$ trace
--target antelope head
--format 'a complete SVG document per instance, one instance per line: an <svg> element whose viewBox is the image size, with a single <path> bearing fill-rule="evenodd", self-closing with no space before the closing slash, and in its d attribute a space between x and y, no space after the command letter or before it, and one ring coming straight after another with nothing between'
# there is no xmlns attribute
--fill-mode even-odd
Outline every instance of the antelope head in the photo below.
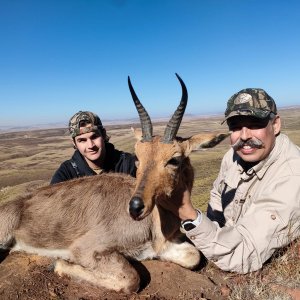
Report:
<svg viewBox="0 0 300 300"><path fill-rule="evenodd" d="M159 206L165 207L169 205L179 205L185 190L191 191L194 177L193 169L190 163L189 154L195 149L213 147L225 138L228 134L200 134L184 139L176 136L184 114L187 103L188 97L186 86L180 77L176 74L182 89L182 96L179 105L166 126L163 136L153 136L153 129L150 117L138 98L133 88L129 76L128 79L128 84L135 105L139 115L141 126L141 131L133 130L137 141L135 145L135 153L137 157L137 167L136 186L129 204L129 212L132 218L136 220L141 220L151 213L155 204Z"/></svg>

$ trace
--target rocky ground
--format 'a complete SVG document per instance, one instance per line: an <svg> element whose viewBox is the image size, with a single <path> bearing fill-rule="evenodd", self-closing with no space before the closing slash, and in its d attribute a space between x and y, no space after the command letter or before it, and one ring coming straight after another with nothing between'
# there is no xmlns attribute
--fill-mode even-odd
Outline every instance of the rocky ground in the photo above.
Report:
<svg viewBox="0 0 300 300"><path fill-rule="evenodd" d="M105 299L110 300L129 299L133 300L140 299L225 299L229 291L222 276L217 276L213 278L204 272L200 271L190 271L172 263L157 261L146 261L142 263L136 263L135 266L139 273L142 279L142 285L141 289L138 293L129 295L121 294L105 290L88 284L84 282L74 281L67 277L60 277L53 272L53 265L54 261L48 258L25 254L19 252L15 252L8 255L8 253L2 253L1 257L0 272L0 299L6 300L11 299L75 299L88 300Z"/></svg>

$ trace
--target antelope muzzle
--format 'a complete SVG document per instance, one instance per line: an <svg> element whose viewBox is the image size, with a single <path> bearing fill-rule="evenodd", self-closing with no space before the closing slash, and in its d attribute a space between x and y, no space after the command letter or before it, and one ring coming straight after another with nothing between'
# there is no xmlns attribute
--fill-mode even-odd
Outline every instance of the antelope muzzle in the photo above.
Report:
<svg viewBox="0 0 300 300"><path fill-rule="evenodd" d="M131 217L135 220L140 220L142 217L144 210L145 206L143 201L140 197L136 196L135 196L133 197L132 197L129 203L129 212Z"/></svg>

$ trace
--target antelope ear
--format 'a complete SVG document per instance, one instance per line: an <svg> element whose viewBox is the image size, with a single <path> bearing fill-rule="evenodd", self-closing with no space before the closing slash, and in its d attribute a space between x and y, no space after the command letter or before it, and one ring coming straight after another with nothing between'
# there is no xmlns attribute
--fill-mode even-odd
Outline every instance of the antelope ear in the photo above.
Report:
<svg viewBox="0 0 300 300"><path fill-rule="evenodd" d="M215 146L225 139L225 138L229 136L229 133L225 134L224 133L220 134L199 134L192 136L185 141L187 143L186 147L185 154L188 155L193 151L195 151L204 148L211 148Z"/></svg>
<svg viewBox="0 0 300 300"><path fill-rule="evenodd" d="M131 127L131 131L132 131L135 137L138 141L141 141L142 139L142 130L140 129L135 128Z"/></svg>

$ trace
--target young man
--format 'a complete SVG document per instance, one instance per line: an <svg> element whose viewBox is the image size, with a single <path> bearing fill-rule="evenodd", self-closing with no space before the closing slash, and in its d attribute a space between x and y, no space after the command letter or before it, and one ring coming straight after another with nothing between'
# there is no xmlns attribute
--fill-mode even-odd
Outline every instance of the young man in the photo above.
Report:
<svg viewBox="0 0 300 300"><path fill-rule="evenodd" d="M88 111L79 111L69 120L69 131L73 141L74 148L76 149L71 159L63 162L59 168L55 173L51 180L51 184L53 184L79 177L96 175L105 172L117 172L130 174L130 175L135 177L136 172L135 161L135 156L115 149L113 144L109 143L109 137L108 137L100 119L96 114Z"/></svg>
<svg viewBox="0 0 300 300"><path fill-rule="evenodd" d="M193 207L189 194L185 194L182 207L176 212L182 220L182 226L187 236L205 256L223 270L245 273L257 270L269 259L276 249L283 247L300 235L300 149L290 141L288 137L280 132L281 126L281 121L278 115L275 102L264 90L248 88L236 93L228 100L225 118L231 132L231 143L232 147L224 156L218 176L213 185L206 215Z"/></svg>

